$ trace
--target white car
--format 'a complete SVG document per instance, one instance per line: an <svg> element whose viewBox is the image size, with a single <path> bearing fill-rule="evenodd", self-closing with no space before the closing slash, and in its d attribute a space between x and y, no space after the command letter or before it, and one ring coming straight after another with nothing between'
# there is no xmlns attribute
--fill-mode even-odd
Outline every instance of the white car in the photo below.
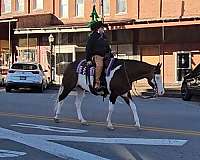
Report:
<svg viewBox="0 0 200 160"><path fill-rule="evenodd" d="M43 92L44 89L47 88L48 82L41 65L38 63L30 62L26 63L22 62L21 63L17 62L17 63L12 64L11 68L8 71L5 84L6 92L10 92L12 88L13 89L26 88L31 88L36 89L40 92Z"/></svg>

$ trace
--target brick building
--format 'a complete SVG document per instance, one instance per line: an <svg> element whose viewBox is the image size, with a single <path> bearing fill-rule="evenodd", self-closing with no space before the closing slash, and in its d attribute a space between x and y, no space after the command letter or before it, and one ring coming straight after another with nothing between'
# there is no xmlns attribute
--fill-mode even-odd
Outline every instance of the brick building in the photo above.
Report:
<svg viewBox="0 0 200 160"><path fill-rule="evenodd" d="M183 75L200 62L200 5L199 0L107 0L103 0L103 9L104 21L108 24L110 29L107 33L113 50L117 52L119 56L127 57L144 61L154 64L158 62L163 62L162 72L165 84L180 84ZM83 57L85 49L85 45L90 29L86 26L90 20L90 15L94 2L100 17L102 14L102 8L100 0L1 0L0 27L0 62L1 68L9 67L9 65L15 61L37 61L41 63L45 69L49 69L50 59L53 58L54 75L55 79L60 82L60 73L62 70L62 64ZM50 50L48 38L51 33L54 37L53 57L50 57Z"/></svg>

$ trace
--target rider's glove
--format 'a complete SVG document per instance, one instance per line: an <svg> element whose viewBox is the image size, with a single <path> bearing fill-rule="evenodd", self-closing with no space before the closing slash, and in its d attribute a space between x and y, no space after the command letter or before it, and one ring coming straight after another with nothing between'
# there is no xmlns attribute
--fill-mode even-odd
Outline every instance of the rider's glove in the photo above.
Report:
<svg viewBox="0 0 200 160"><path fill-rule="evenodd" d="M87 65L90 66L88 65L92 65L92 61L87 61Z"/></svg>

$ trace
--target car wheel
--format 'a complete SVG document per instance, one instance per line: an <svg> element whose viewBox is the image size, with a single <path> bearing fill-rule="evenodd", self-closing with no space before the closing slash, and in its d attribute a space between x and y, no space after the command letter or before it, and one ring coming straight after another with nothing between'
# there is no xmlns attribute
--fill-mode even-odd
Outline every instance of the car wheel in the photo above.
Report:
<svg viewBox="0 0 200 160"><path fill-rule="evenodd" d="M182 99L186 101L187 101L191 100L192 96L192 95L189 90L187 84L188 83L183 83L181 87L181 91Z"/></svg>
<svg viewBox="0 0 200 160"><path fill-rule="evenodd" d="M38 90L40 93L43 93L44 89L44 85L42 83Z"/></svg>
<svg viewBox="0 0 200 160"><path fill-rule="evenodd" d="M6 92L11 92L11 88L6 86L5 90L6 88Z"/></svg>

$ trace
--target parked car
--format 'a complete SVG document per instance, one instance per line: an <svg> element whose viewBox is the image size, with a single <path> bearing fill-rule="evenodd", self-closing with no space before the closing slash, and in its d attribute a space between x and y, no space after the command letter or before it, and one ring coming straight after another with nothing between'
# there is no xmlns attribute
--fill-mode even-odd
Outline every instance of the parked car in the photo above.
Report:
<svg viewBox="0 0 200 160"><path fill-rule="evenodd" d="M198 64L190 73L185 76L183 82L182 81L181 91L182 99L186 101L192 100L191 99L193 95L200 95L200 64Z"/></svg>
<svg viewBox="0 0 200 160"><path fill-rule="evenodd" d="M46 77L44 73L45 72L47 72L42 69L42 66L38 63L26 63L22 62L24 63L14 63L8 71L8 73L6 78L5 89L6 87L6 92L10 92L12 90L10 89L28 88L36 89L40 92L43 92L44 89L47 88L48 82Z"/></svg>

